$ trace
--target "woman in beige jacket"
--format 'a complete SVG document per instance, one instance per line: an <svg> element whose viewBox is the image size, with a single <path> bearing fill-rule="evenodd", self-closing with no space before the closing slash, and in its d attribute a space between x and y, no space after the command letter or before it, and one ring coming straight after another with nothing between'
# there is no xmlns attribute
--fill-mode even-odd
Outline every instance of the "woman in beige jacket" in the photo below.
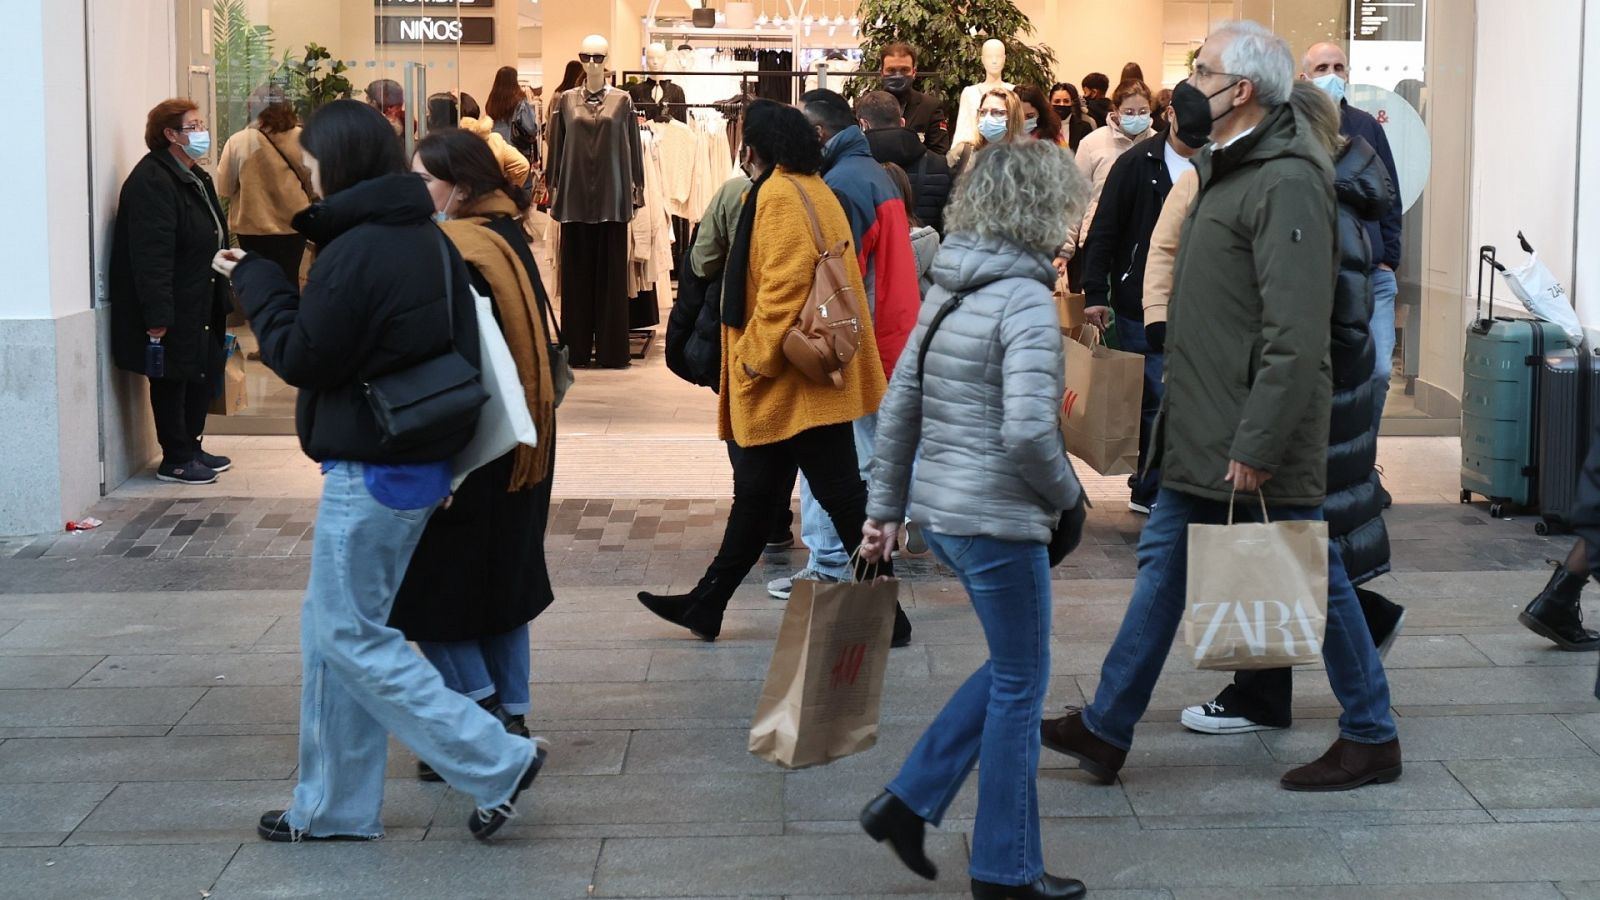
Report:
<svg viewBox="0 0 1600 900"><path fill-rule="evenodd" d="M519 187L527 185L532 169L528 158L509 143L498 133L494 131L494 122L486 116L482 116L480 106L471 95L461 93L460 98L460 109L459 128L476 134L487 142L509 183Z"/></svg>
<svg viewBox="0 0 1600 900"><path fill-rule="evenodd" d="M304 166L299 142L300 126L294 109L280 87L267 84L253 92L248 101L253 123L229 138L222 152L214 179L219 195L227 199L230 230L237 236L241 248L276 262L290 280L297 283L306 242L290 224L294 215L314 203L309 173Z"/></svg>

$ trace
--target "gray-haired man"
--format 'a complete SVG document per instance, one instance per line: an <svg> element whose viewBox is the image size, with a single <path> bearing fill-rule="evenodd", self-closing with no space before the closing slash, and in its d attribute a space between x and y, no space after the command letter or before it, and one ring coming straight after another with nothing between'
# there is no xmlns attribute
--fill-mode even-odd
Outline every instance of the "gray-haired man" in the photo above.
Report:
<svg viewBox="0 0 1600 900"><path fill-rule="evenodd" d="M1085 709L1042 724L1043 744L1077 759L1085 770L1109 785L1125 761L1136 724L1146 710L1184 610L1188 525L1225 523L1236 490L1241 513L1255 505L1250 495L1260 491L1275 521L1322 520L1331 393L1329 343L1338 250L1332 161L1288 105L1295 70L1288 44L1255 23L1239 22L1214 32L1196 56L1192 78L1174 90L1174 109L1207 107L1213 143L1195 159L1201 188L1182 231L1172 293L1183 298L1168 311L1166 396L1151 464L1162 467L1162 487L1138 549L1139 571L1129 608L1102 670L1095 698ZM1393 780L1401 774L1401 757L1386 679L1336 545L1329 543L1328 616L1323 652L1330 683L1342 706L1340 737L1318 761L1285 774L1280 783L1290 790L1333 791Z"/></svg>

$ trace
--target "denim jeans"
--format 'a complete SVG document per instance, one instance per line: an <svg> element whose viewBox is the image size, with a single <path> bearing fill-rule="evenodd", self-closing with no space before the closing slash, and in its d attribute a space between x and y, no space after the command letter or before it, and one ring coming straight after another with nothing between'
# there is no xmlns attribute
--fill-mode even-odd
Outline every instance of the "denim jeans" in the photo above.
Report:
<svg viewBox="0 0 1600 900"><path fill-rule="evenodd" d="M507 733L499 721L471 700L447 687L433 666L410 649L401 632L386 625L398 586L433 508L395 510L382 505L368 492L360 463L340 462L326 473L315 529L310 578L303 606L301 643L303 670L298 782L287 818L292 829L315 836L342 835L380 836L388 733L395 736L482 809L506 804L533 758L533 743Z"/></svg>
<svg viewBox="0 0 1600 900"><path fill-rule="evenodd" d="M1036 779L1040 748L1040 725L1049 678L1052 606L1050 576L1045 545L1005 541L983 536L958 537L925 532L935 556L955 571L970 597L985 634L991 657L958 689L921 738L887 789L925 820L937 826L975 764L980 760L977 815L972 837L970 876L985 882L1013 885L1030 884L1044 873Z"/></svg>
<svg viewBox="0 0 1600 900"><path fill-rule="evenodd" d="M526 715L530 709L530 642L528 625L524 624L506 632L482 639L451 642L418 641L418 645L424 655L436 668L449 688L475 701L497 694L501 708L511 715Z"/></svg>
<svg viewBox="0 0 1600 900"><path fill-rule="evenodd" d="M1374 301L1374 310L1370 323L1376 357L1374 377L1377 389L1374 408L1374 427L1381 423L1393 370L1393 358L1396 345L1396 318L1395 303L1397 295L1397 278L1394 272L1375 267L1370 275Z"/></svg>
<svg viewBox="0 0 1600 900"><path fill-rule="evenodd" d="M1154 502L1160 486L1160 471L1153 469L1146 472L1146 464L1150 456L1150 443L1154 434L1154 423L1161 404L1164 389L1162 381L1164 354L1151 352L1145 333L1144 321L1117 317L1115 323L1122 350L1144 355L1144 374L1141 407L1140 451L1137 471L1129 479L1129 485L1132 490L1131 500L1149 508Z"/></svg>
<svg viewBox="0 0 1600 900"><path fill-rule="evenodd" d="M821 574L845 581L849 574L849 554L834 527L830 517L815 497L807 480L802 475L800 480L801 502L801 539L810 552L809 567ZM874 453L877 414L870 414L852 424L858 465L863 482L868 480L868 469Z"/></svg>
<svg viewBox="0 0 1600 900"><path fill-rule="evenodd" d="M1122 749L1130 748L1135 726L1146 710L1183 615L1187 574L1187 527L1192 524L1224 524L1228 505L1163 488L1142 533L1138 550L1138 571L1132 598L1116 638L1104 662L1094 700L1083 711L1084 726L1102 739ZM1342 737L1358 743L1384 743L1396 737L1386 677L1335 542L1329 541L1328 612L1323 654L1330 684L1343 709L1339 722ZM1321 508L1276 507L1270 512L1274 521L1322 520ZM1258 521L1259 511L1244 515L1250 504L1241 497L1235 517Z"/></svg>

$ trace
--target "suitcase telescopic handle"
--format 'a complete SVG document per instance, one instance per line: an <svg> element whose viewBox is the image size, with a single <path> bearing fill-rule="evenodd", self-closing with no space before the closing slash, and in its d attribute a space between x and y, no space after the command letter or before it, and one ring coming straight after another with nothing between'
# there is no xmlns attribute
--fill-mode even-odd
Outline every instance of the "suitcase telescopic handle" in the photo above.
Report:
<svg viewBox="0 0 1600 900"><path fill-rule="evenodd" d="M1486 266L1497 272L1505 272L1504 266L1497 261L1497 252L1495 247L1491 245L1480 246L1479 255L1480 264L1478 273L1476 318L1479 324L1486 321L1483 315L1484 287L1484 274ZM1494 283L1492 275L1489 280L1489 319L1493 319L1494 293Z"/></svg>

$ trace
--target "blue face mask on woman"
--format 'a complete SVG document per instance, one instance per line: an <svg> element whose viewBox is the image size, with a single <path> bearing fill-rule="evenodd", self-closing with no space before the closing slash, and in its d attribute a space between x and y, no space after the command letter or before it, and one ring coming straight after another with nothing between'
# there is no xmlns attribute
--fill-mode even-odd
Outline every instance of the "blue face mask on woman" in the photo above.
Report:
<svg viewBox="0 0 1600 900"><path fill-rule="evenodd" d="M206 156L211 148L211 137L209 131L186 132L188 143L181 145L182 149L190 158L198 160Z"/></svg>
<svg viewBox="0 0 1600 900"><path fill-rule="evenodd" d="M997 142L1005 137L1007 130L1007 120L1003 118L992 118L986 116L980 120L978 131L988 142Z"/></svg>
<svg viewBox="0 0 1600 900"><path fill-rule="evenodd" d="M1119 119L1119 124L1122 130L1130 137L1137 137L1144 134L1150 129L1152 122L1152 116L1147 115L1122 115Z"/></svg>

